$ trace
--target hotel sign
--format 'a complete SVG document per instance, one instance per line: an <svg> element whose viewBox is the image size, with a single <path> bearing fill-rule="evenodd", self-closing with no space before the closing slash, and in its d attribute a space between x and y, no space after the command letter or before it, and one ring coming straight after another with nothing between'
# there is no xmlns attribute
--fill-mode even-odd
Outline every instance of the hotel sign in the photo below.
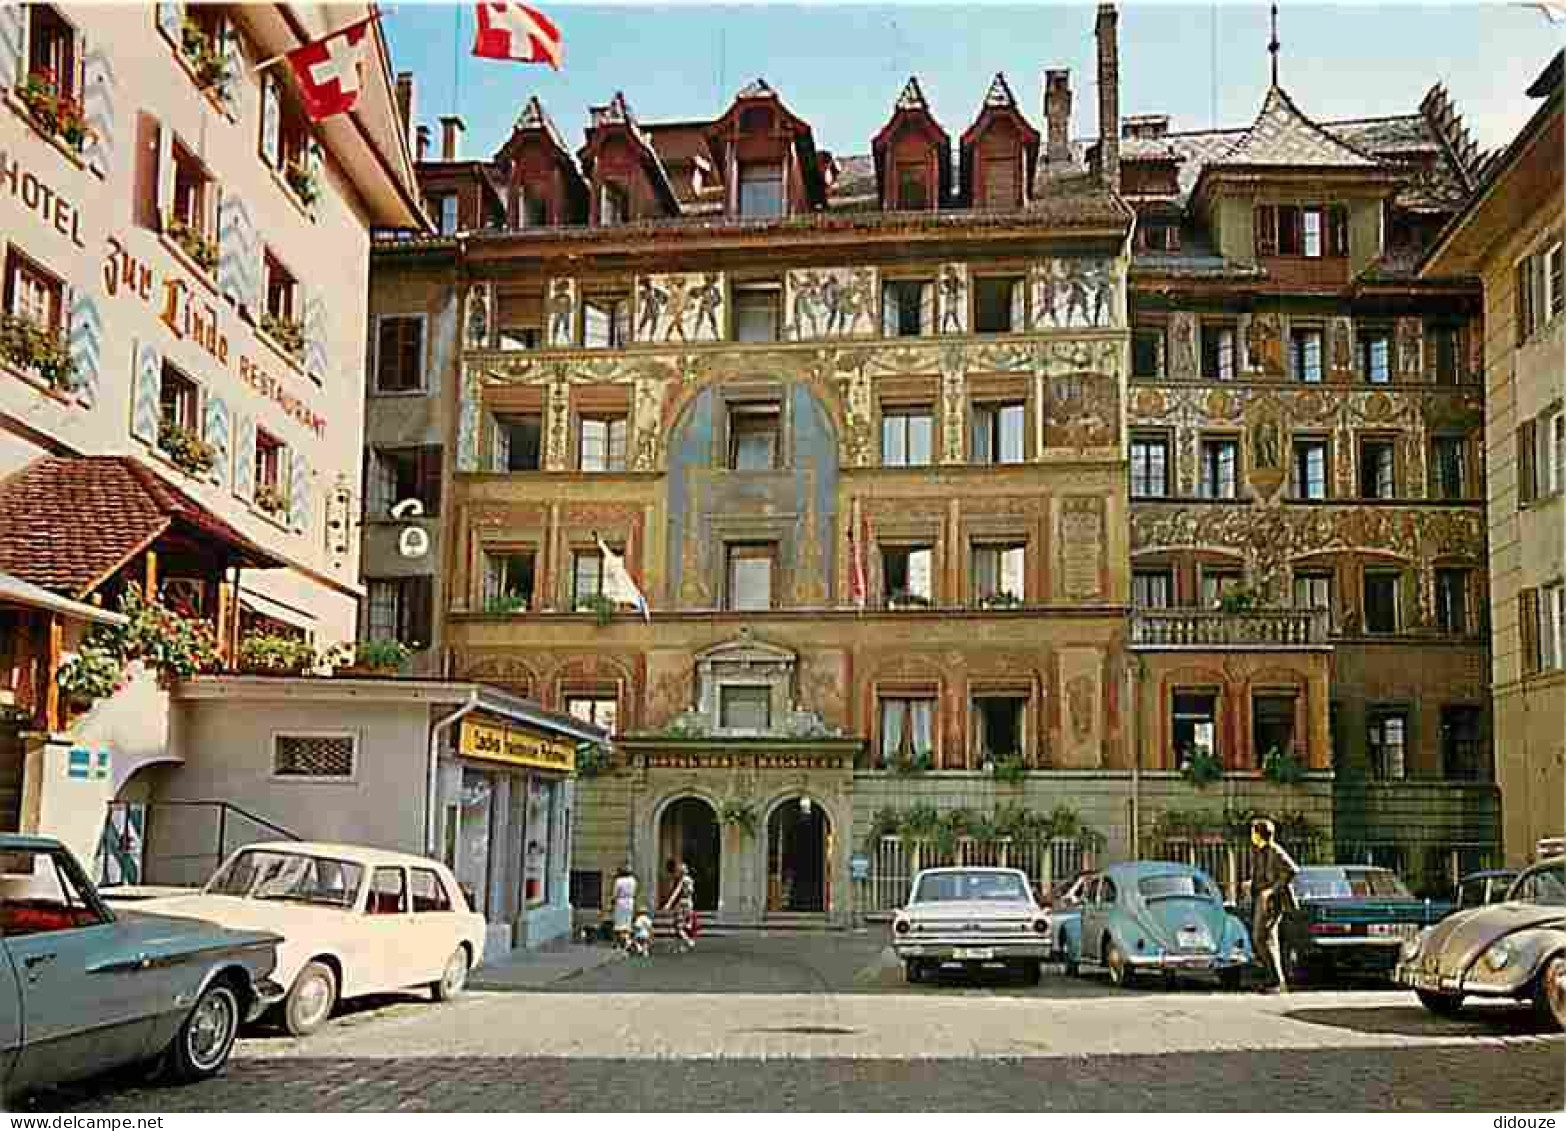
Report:
<svg viewBox="0 0 1566 1131"><path fill-rule="evenodd" d="M550 738L514 727L465 720L460 725L459 752L463 757L566 773L573 773L575 766L575 747L571 742Z"/></svg>

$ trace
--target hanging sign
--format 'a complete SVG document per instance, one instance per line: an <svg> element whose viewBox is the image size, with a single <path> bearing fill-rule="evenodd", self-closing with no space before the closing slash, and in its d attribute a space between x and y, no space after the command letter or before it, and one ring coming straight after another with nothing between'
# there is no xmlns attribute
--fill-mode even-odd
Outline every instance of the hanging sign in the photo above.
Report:
<svg viewBox="0 0 1566 1131"><path fill-rule="evenodd" d="M459 753L465 757L568 773L575 769L575 747L571 742L551 738L514 727L464 719L460 724Z"/></svg>

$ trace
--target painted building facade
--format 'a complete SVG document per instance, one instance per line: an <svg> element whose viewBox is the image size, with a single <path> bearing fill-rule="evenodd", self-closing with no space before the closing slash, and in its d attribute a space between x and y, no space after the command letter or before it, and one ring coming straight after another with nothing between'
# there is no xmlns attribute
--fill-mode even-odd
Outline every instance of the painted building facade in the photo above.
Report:
<svg viewBox="0 0 1566 1131"><path fill-rule="evenodd" d="M1566 656L1562 656L1566 617L1562 583L1566 538L1566 417L1563 413L1566 290L1562 280L1563 200L1562 55L1558 53L1527 91L1540 105L1513 143L1489 165L1469 207L1449 222L1419 268L1423 278L1477 278L1483 282L1486 331L1482 349L1487 402L1485 438L1489 532L1489 581L1496 768L1503 801L1504 841L1507 863L1516 866L1534 858L1541 840L1562 835L1566 802Z"/></svg>

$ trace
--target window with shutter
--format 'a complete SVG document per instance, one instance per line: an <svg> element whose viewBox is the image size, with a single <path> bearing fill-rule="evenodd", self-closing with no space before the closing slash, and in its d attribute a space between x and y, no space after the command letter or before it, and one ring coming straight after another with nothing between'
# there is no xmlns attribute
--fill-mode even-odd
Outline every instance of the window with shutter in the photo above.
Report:
<svg viewBox="0 0 1566 1131"><path fill-rule="evenodd" d="M1007 210L1019 207L1021 202L1019 170L1019 153L1015 147L1005 142L993 142L984 146L982 150L983 206L990 210Z"/></svg>
<svg viewBox="0 0 1566 1131"><path fill-rule="evenodd" d="M376 367L376 391L382 393L416 392L423 388L422 362L423 358L423 319L417 316L383 316L378 324Z"/></svg>
<svg viewBox="0 0 1566 1131"><path fill-rule="evenodd" d="M1518 595L1518 623L1520 643L1521 672L1525 676L1535 674L1540 670L1541 664L1539 629L1539 596L1538 589L1523 589Z"/></svg>
<svg viewBox="0 0 1566 1131"><path fill-rule="evenodd" d="M1516 318L1516 340L1518 344L1525 342L1532 332L1533 317L1532 302L1533 285L1532 278L1534 262L1529 256L1518 262L1516 269L1515 294L1514 299Z"/></svg>
<svg viewBox="0 0 1566 1131"><path fill-rule="evenodd" d="M160 164L160 127L156 118L144 112L138 112L137 119L134 189L134 219L138 226L153 230L159 228Z"/></svg>
<svg viewBox="0 0 1566 1131"><path fill-rule="evenodd" d="M1277 254L1278 247L1276 207L1269 205L1256 206L1254 214L1255 248L1257 256L1268 256Z"/></svg>
<svg viewBox="0 0 1566 1131"><path fill-rule="evenodd" d="M1517 494L1519 506L1531 504L1538 496L1536 421L1530 418L1518 426L1516 433Z"/></svg>

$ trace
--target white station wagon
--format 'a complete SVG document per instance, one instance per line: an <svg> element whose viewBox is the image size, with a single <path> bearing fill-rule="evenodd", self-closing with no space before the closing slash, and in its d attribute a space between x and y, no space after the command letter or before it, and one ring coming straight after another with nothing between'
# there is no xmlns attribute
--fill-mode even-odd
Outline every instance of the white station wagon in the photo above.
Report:
<svg viewBox="0 0 1566 1131"><path fill-rule="evenodd" d="M483 959L485 928L483 917L471 911L452 873L443 864L426 858L350 845L285 841L249 845L232 854L200 893L152 900L137 905L137 911L201 919L228 927L267 930L283 936L272 979L289 990L279 1007L283 1024L294 1036L308 1035L325 1023L339 1000L427 985L436 1001L450 1000L464 989L469 971Z"/></svg>

